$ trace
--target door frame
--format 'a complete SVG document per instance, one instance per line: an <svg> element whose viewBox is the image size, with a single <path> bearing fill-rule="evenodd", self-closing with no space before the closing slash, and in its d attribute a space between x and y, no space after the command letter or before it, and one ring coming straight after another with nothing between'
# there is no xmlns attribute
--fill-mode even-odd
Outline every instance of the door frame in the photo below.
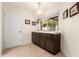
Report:
<svg viewBox="0 0 79 59"><path fill-rule="evenodd" d="M3 3L1 1L0 4L0 14L1 12L0 19L0 56L4 55L3 54L3 46L4 42L3 44L4 36L4 16L3 11L4 11L3 7Z"/></svg>

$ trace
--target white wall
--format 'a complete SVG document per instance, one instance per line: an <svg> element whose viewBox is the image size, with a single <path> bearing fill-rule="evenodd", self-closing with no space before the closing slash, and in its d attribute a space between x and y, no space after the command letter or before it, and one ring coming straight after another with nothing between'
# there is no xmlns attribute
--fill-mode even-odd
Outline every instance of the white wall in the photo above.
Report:
<svg viewBox="0 0 79 59"><path fill-rule="evenodd" d="M68 9L76 3L74 2L75 3L70 3L66 2L68 3L63 3L61 9L60 8L59 21L59 26L61 33L62 31L62 37L63 35L62 40L62 50L66 57L67 56L71 56L75 57L78 56L79 58L79 14L76 15L70 18L71 17L69 17L65 19L63 19L63 12L67 9Z"/></svg>
<svg viewBox="0 0 79 59"><path fill-rule="evenodd" d="M6 16L6 17L4 17L5 19L4 19L5 24L4 27L5 29L4 29L4 49L6 49L6 48L10 48L15 46L18 46L18 45L28 44L28 43L31 43L31 33L32 31L37 30L37 26L32 26L32 22L33 20L36 21L35 15L34 17L32 13L30 13L30 11L28 11L27 9L23 9L24 8L18 7L18 6L15 6L8 3L4 3L4 16ZM25 24L25 19L27 19L31 21L31 24L30 25ZM14 37L17 36L17 34L20 34L20 36L17 38L16 39ZM15 33L13 29L17 27L16 32ZM21 33L18 33L21 30L22 32ZM9 17L9 16L11 16ZM14 24L12 25L12 24ZM13 27L12 27L13 26ZM15 26L15 27L14 26ZM14 27L14 28L13 27ZM16 33L17 32L17 33ZM15 36L14 35L15 35Z"/></svg>
<svg viewBox="0 0 79 59"><path fill-rule="evenodd" d="M3 25L2 14L2 3L0 3L0 57L2 53L2 46L3 34Z"/></svg>

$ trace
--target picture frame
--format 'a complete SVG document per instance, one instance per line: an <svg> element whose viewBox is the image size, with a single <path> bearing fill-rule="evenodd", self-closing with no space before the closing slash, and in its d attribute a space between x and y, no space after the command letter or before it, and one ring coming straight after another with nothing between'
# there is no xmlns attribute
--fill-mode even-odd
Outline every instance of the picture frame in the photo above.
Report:
<svg viewBox="0 0 79 59"><path fill-rule="evenodd" d="M25 24L30 24L30 20L25 19Z"/></svg>
<svg viewBox="0 0 79 59"><path fill-rule="evenodd" d="M71 7L69 11L70 17L71 17L79 13L79 2L76 3Z"/></svg>
<svg viewBox="0 0 79 59"><path fill-rule="evenodd" d="M68 9L66 9L63 13L63 19L66 19L68 16Z"/></svg>
<svg viewBox="0 0 79 59"><path fill-rule="evenodd" d="M32 25L35 26L36 26L36 21L32 21Z"/></svg>
<svg viewBox="0 0 79 59"><path fill-rule="evenodd" d="M40 19L37 19L37 25L39 23Z"/></svg>

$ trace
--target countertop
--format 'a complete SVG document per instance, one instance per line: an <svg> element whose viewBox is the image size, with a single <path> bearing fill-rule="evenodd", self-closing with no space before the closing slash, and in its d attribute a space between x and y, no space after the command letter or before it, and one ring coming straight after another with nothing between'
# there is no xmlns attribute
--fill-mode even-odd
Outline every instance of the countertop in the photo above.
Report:
<svg viewBox="0 0 79 59"><path fill-rule="evenodd" d="M61 32L59 31L31 31L34 32L44 33L53 34L59 34Z"/></svg>

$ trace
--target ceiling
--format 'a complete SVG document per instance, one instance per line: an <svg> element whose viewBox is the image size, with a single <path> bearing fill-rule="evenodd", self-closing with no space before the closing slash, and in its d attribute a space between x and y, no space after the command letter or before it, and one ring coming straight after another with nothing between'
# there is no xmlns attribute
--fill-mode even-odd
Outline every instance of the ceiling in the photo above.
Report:
<svg viewBox="0 0 79 59"><path fill-rule="evenodd" d="M62 2L39 2L41 3L40 6L40 7L43 12L43 13L40 17L44 18L45 17L50 17L54 15L58 15L58 11L60 7L61 3ZM9 2L11 3L7 2L10 4L22 7L22 8L26 8L27 9L35 15L36 15L36 11L38 10L38 2Z"/></svg>

